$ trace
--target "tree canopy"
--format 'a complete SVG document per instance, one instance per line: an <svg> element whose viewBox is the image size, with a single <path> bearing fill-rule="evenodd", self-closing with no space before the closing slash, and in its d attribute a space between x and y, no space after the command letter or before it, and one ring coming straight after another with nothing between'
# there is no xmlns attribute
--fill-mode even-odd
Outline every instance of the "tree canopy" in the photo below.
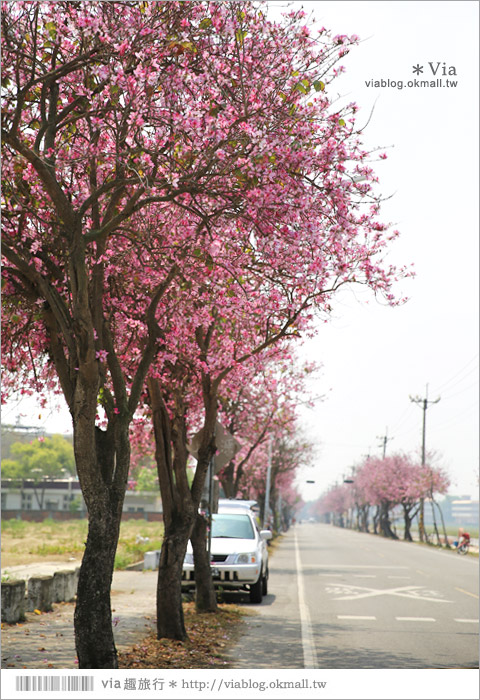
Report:
<svg viewBox="0 0 480 700"><path fill-rule="evenodd" d="M280 21L270 22L260 2L214 3L198 0L191 2L3 2L2 11L3 296L4 390L26 392L62 391L72 416L76 468L89 514L89 533L80 575L75 621L80 668L116 667L109 592L124 496L130 467L130 428L138 410L154 420L162 495L170 489L171 503L165 498L165 512L195 512L209 460L215 450L214 431L221 389L227 381L242 383L277 357L288 360L289 344L314 331L313 319L327 320L338 288L361 283L392 306L403 301L395 297L394 284L407 272L387 263L387 251L398 234L379 219L381 197L375 190L376 177L356 123L357 105L337 108L329 87L342 67L337 65L358 39L306 27L303 11L288 11ZM202 420L205 433L191 489L185 474L188 438ZM177 559L192 523L186 522ZM175 496L173 485L185 487L183 495Z"/></svg>
<svg viewBox="0 0 480 700"><path fill-rule="evenodd" d="M32 479L36 481L51 478L66 478L75 474L75 462L72 444L60 435L54 435L50 437L39 437L27 443L15 442L10 446L10 457L2 461L2 478L15 480Z"/></svg>

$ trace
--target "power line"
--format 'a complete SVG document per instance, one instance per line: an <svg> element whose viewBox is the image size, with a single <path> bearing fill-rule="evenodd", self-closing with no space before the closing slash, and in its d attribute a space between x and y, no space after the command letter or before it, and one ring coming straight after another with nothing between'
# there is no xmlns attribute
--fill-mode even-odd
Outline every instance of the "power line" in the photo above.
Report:
<svg viewBox="0 0 480 700"><path fill-rule="evenodd" d="M406 408L400 416L399 418L394 424L393 430L396 431L409 419L412 417L412 408L411 404L408 404Z"/></svg>
<svg viewBox="0 0 480 700"><path fill-rule="evenodd" d="M443 398L448 399L449 399L459 395L477 386L475 383L473 384L471 384L463 389L447 396Z"/></svg>
<svg viewBox="0 0 480 700"><path fill-rule="evenodd" d="M441 391L447 386L455 379L464 372L464 370L468 368L471 363L478 359L478 352L464 367L457 372L449 379L447 381L440 385L437 391ZM458 383L460 383L467 376L477 369L477 365L468 371L468 372Z"/></svg>

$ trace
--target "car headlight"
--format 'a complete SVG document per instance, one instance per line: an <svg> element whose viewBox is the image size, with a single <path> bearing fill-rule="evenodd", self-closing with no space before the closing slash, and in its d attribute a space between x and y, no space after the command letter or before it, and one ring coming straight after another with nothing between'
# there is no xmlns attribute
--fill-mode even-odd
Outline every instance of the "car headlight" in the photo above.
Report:
<svg viewBox="0 0 480 700"><path fill-rule="evenodd" d="M193 565L194 563L193 553L186 553L184 560L184 563L189 565Z"/></svg>
<svg viewBox="0 0 480 700"><path fill-rule="evenodd" d="M256 553L241 553L237 555L236 562L238 564L254 564L257 562L257 558Z"/></svg>

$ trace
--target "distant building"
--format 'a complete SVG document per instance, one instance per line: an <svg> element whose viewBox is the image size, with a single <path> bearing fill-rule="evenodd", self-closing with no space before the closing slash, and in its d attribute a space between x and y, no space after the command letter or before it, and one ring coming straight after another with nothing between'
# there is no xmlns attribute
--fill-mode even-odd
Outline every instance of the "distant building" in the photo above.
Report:
<svg viewBox="0 0 480 700"><path fill-rule="evenodd" d="M16 481L12 480L1 480L1 515L2 519L18 518L32 520L42 520L48 517L55 519L81 518L87 516L87 511L78 479L51 479L38 482L31 480ZM147 492L127 491L123 507L123 519L142 518L153 520L162 520L162 506L160 494L156 492Z"/></svg>
<svg viewBox="0 0 480 700"><path fill-rule="evenodd" d="M453 521L460 525L474 525L478 527L479 523L479 500L473 500L468 496L463 496L458 499L450 500L450 514Z"/></svg>

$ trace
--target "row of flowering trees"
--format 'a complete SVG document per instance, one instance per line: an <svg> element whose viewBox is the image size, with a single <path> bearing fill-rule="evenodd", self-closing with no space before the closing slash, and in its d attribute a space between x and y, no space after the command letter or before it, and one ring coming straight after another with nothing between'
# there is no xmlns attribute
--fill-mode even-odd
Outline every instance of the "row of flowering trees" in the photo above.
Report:
<svg viewBox="0 0 480 700"><path fill-rule="evenodd" d="M239 451L218 471L215 478L227 498L241 498L258 500L261 510L260 517L264 521L264 506L266 498L267 470L270 463L269 510L273 527L278 530L287 522L300 499L294 483L299 468L308 462L311 455L312 446L302 438L298 423L298 403L307 404L308 388L306 380L316 370L313 365L302 365L290 356L288 364L282 364L277 354L274 364L264 361L262 368L240 385L227 382L219 394L218 421L237 442ZM148 421L143 417L136 421L131 432L132 449L131 472L128 485L130 489L149 490L158 487L158 479L154 461L154 447ZM188 465L191 482L196 466L196 461L192 456ZM197 419L197 424L201 426L201 415Z"/></svg>
<svg viewBox="0 0 480 700"><path fill-rule="evenodd" d="M315 505L316 512L322 517L330 519L334 524L353 527L361 531L370 532L370 522L374 533L387 537L398 538L392 527L392 514L394 510L402 512L405 540L412 541L411 528L414 518L418 515L424 501L428 499L431 503L437 541L440 541L435 515L435 495L446 493L450 484L449 478L443 469L426 464L420 464L408 455L399 453L389 457L379 458L367 457L364 462L355 468L352 478L339 485L335 485L323 495Z"/></svg>
<svg viewBox="0 0 480 700"><path fill-rule="evenodd" d="M22 2L2 2L3 312L4 391L38 394L55 388L62 393L72 416L76 468L89 516L89 529L78 585L74 625L80 668L116 668L117 656L111 621L110 589L124 499L129 477L132 436L142 442L145 431L154 438L154 453L164 510L165 531L157 587L157 634L178 639L186 638L181 601L181 569L189 537L202 541L198 510L208 466L216 450L215 427L221 411L232 434L250 422L251 436L244 449L258 441L253 479L259 478L267 431L278 445L292 414L291 402L275 391L283 368L293 364L293 342L312 332L314 318L327 318L337 290L347 284L363 284L395 306L393 284L406 273L386 263L383 256L398 234L378 219L380 196L374 193L370 154L362 147L354 103L340 109L330 97L330 84L342 68L335 65L358 39L307 28L301 11L293 11L277 22L268 21L263 3L246 2ZM248 462L239 461L219 476L234 493L243 489ZM201 431L194 480L188 478L189 443ZM266 396L273 401L254 417L247 404L263 404ZM277 458L278 479L289 482L283 459ZM252 379L264 375L264 389Z"/></svg>

